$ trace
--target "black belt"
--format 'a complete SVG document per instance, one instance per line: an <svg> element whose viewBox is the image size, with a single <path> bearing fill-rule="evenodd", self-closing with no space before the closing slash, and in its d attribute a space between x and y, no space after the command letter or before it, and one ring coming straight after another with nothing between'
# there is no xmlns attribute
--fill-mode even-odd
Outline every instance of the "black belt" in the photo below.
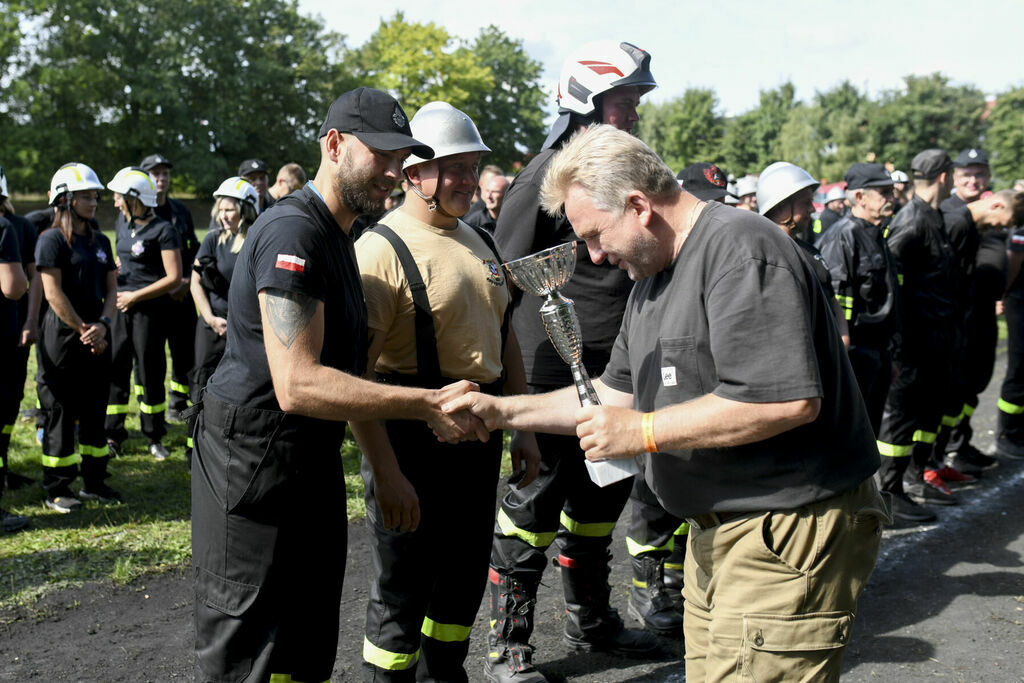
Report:
<svg viewBox="0 0 1024 683"><path fill-rule="evenodd" d="M752 514L751 512L727 512L719 513L711 512L703 514L685 518L688 523L699 530L706 530L733 520Z"/></svg>

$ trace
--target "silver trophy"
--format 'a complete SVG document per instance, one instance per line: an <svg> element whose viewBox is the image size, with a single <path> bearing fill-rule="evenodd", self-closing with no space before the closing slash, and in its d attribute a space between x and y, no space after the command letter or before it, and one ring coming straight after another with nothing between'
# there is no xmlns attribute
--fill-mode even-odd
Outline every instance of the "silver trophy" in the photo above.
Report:
<svg viewBox="0 0 1024 683"><path fill-rule="evenodd" d="M576 260L576 242L569 242L505 263L504 266L513 282L526 293L545 297L540 312L547 335L563 361L570 365L581 406L599 405L600 401L582 362L582 334L573 301L562 296L558 290L569 280L574 271ZM596 462L586 461L589 474L593 482L602 487L639 473L634 458Z"/></svg>

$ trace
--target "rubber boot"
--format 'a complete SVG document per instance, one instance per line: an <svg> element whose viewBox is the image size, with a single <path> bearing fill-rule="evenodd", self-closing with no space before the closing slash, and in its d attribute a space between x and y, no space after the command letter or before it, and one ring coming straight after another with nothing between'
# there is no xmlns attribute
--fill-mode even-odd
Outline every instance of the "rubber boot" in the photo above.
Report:
<svg viewBox="0 0 1024 683"><path fill-rule="evenodd" d="M488 637L488 656L484 666L484 673L487 680L499 683L546 683L547 679L532 665L533 646L528 643L532 634L536 600L537 582L529 585L506 574L501 574L492 567L489 572L491 627Z"/></svg>
<svg viewBox="0 0 1024 683"><path fill-rule="evenodd" d="M610 556L582 561L559 554L558 561L560 566L566 605L567 619L563 641L572 648L589 652L597 651L626 656L651 654L658 649L657 639L653 635L645 631L624 628L623 622L617 611L609 605L610 589L608 582Z"/></svg>
<svg viewBox="0 0 1024 683"><path fill-rule="evenodd" d="M644 554L638 557L631 557L633 577L628 606L628 613L643 624L646 629L661 635L675 635L683 626L683 617L674 605L664 581L664 558Z"/></svg>

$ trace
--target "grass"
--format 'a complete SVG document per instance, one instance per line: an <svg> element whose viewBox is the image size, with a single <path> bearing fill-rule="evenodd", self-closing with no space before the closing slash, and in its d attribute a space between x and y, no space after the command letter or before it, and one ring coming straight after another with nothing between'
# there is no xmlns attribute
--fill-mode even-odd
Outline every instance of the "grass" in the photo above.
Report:
<svg viewBox="0 0 1024 683"><path fill-rule="evenodd" d="M22 609L32 612L36 601L56 591L97 580L123 584L147 574L186 568L191 561L190 510L190 477L184 455L186 433L183 425L169 424L164 442L172 456L159 463L148 454L146 439L140 434L136 399L132 395L127 422L130 437L123 443L124 456L111 461L109 484L124 495L125 504L111 506L87 501L78 512L65 515L45 508L42 488L38 484L4 492L2 507L31 520L28 529L14 534L0 534L0 623L17 618ZM8 461L9 470L42 482L41 448L35 443L35 421L19 416L14 429ZM365 519L363 484L359 471L361 452L349 435L341 449L347 496L347 511L350 522ZM29 409L35 405L35 353L30 358L22 409ZM506 450L502 472L506 475L511 471ZM74 490L80 487L80 478L73 485Z"/></svg>

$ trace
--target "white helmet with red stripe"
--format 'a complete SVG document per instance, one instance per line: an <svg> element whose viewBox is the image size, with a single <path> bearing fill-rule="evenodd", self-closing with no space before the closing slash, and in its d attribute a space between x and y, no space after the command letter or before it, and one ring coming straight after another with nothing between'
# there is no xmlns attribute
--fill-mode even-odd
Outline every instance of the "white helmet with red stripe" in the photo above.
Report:
<svg viewBox="0 0 1024 683"><path fill-rule="evenodd" d="M585 116L596 112L595 96L619 86L638 86L641 96L658 86L650 70L650 54L628 42L596 41L583 46L568 57L564 63L559 80L558 101L560 114L570 112Z"/></svg>

